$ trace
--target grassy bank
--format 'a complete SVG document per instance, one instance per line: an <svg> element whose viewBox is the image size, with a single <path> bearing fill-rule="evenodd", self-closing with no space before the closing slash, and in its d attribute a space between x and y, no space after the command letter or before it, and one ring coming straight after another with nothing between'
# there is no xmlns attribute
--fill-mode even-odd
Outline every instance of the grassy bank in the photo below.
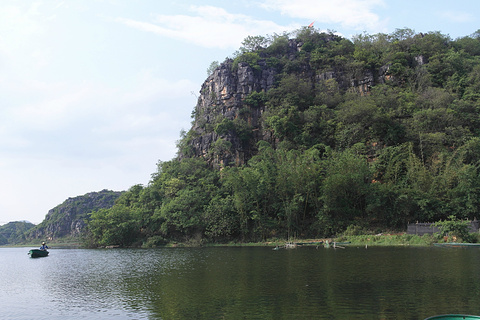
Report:
<svg viewBox="0 0 480 320"><path fill-rule="evenodd" d="M333 240L340 242L350 242L350 245L365 246L430 246L434 244L444 240L435 235L423 235L423 236L407 234L392 234L370 235L362 235L342 236Z"/></svg>
<svg viewBox="0 0 480 320"><path fill-rule="evenodd" d="M29 241L21 243L13 244L5 244L0 247L27 247L36 248L41 246L42 241L46 241L48 248L78 248L83 246L82 240L77 237L62 237L64 238L59 238L51 241L41 240Z"/></svg>
<svg viewBox="0 0 480 320"><path fill-rule="evenodd" d="M403 233L387 233L385 234L379 234L345 235L329 238L307 239L293 239L288 241L283 239L273 239L264 242L242 243L235 242L223 244L205 244L202 246L260 246L283 247L291 245L313 246L322 245L327 241L331 244L335 243L342 243L342 246L421 246L426 247L431 246L435 243L446 242L463 242L462 239L454 237L447 237L445 238L437 234L427 234L422 236ZM480 243L480 234L474 234L473 236L474 242ZM178 244L175 246L185 246L182 244Z"/></svg>
<svg viewBox="0 0 480 320"><path fill-rule="evenodd" d="M178 247L252 247L256 246L279 247L312 246L323 245L327 240L330 244L337 243L342 243L342 246L420 246L428 247L440 242L463 242L461 238L451 237L444 238L437 234L420 236L403 233L393 232L392 233L372 234L344 235L328 238L304 239L297 238L288 240L284 239L276 238L258 242L239 242L217 243L210 243L202 241L174 242L165 244L161 246L147 246L139 244L133 247L144 248L156 248L167 247L171 248ZM52 249L59 248L82 248L83 244L80 238L59 238L46 243ZM10 244L4 245L4 247L39 247L42 241L34 243L25 243L12 245ZM480 243L480 234L473 234L473 242Z"/></svg>
<svg viewBox="0 0 480 320"><path fill-rule="evenodd" d="M166 247L194 247L198 246L213 247L217 246L238 247L266 246L273 247L315 246L322 245L327 241L331 244L335 242L350 246L431 246L435 243L446 241L444 239L436 235L423 235L425 236L412 235L404 233L393 233L391 234L380 234L374 235L370 234L356 235L344 235L336 237L327 238L305 239L299 239L299 238L287 240L283 239L268 239L267 241L257 242L240 242L218 243L171 243L166 245ZM449 242L454 242L454 239L448 239Z"/></svg>

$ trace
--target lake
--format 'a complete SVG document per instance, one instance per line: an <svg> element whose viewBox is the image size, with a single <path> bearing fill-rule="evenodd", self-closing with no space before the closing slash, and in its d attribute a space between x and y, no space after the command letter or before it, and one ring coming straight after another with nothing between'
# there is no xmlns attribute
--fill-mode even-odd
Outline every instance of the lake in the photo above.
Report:
<svg viewBox="0 0 480 320"><path fill-rule="evenodd" d="M0 283L1 319L246 319L423 319L432 315L449 313L480 314L480 248L476 248L354 247L342 249L306 247L276 250L266 247L212 247L206 248L118 249L50 249L49 257L32 259L27 254L29 248L0 248L0 272L2 279Z"/></svg>

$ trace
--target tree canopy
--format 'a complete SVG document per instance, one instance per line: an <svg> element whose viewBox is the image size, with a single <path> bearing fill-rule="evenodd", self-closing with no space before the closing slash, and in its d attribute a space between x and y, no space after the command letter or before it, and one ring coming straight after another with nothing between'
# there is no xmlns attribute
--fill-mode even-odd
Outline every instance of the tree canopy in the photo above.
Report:
<svg viewBox="0 0 480 320"><path fill-rule="evenodd" d="M148 186L134 186L119 198L114 207L90 214L88 240L91 245L105 245L109 244L155 246L174 241L189 241L193 243L263 240L273 238L330 236L343 231L352 225L374 230L405 229L409 221L435 222L449 218L474 219L480 216L480 32L454 40L438 32L417 33L409 29L399 29L390 34L360 34L349 40L332 33L319 32L311 28L303 28L292 35L277 35L270 37L248 37L234 59L233 68L241 62L258 71L262 63L275 67L278 72L274 88L266 92L253 92L244 101L246 107L265 107L261 120L262 128L274 138L275 144L262 140L256 142L256 154L242 166L226 166L222 170L209 166L205 159L185 152L186 156L159 164ZM235 121L221 120L212 130L219 134L231 131L243 134L244 141L251 141L253 135L240 115ZM358 79L367 73L376 78L382 72L383 78L373 86L357 90L359 86L341 83L339 79ZM218 140L214 152L231 152L229 142ZM302 44L293 57L288 49L290 36ZM189 131L180 138L179 147L188 148ZM305 70L311 70L315 77L305 77ZM325 77L330 73L342 76Z"/></svg>

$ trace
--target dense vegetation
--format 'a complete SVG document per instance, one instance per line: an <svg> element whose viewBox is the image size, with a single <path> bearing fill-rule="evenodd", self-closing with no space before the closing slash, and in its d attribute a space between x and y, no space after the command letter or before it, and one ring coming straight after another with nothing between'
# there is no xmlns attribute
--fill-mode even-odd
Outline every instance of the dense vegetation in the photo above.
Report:
<svg viewBox="0 0 480 320"><path fill-rule="evenodd" d="M15 244L23 242L26 238L25 235L28 230L32 229L35 225L29 222L23 221L13 221L15 222L10 222L4 225L0 226L0 245Z"/></svg>
<svg viewBox="0 0 480 320"><path fill-rule="evenodd" d="M39 224L28 230L25 236L28 243L37 240L57 240L60 238L79 237L86 225L86 221L89 218L88 213L101 209L113 207L115 201L122 193L105 189L98 192L91 192L84 195L69 198L49 211L44 220Z"/></svg>
<svg viewBox="0 0 480 320"><path fill-rule="evenodd" d="M202 242L253 241L275 238L332 236L354 226L372 230L405 229L407 223L416 221L433 222L452 217L459 219L478 219L480 207L480 32L454 40L438 32L416 34L410 29L401 29L391 34L357 35L352 41L333 34L305 28L292 35L303 45L293 58L288 49L290 35L276 35L272 37L249 37L236 55L232 67L244 61L257 71L260 62L276 67L278 74L275 87L267 92L253 92L245 101L245 105L251 107L263 106L262 128L276 138L274 144L263 141L256 142L257 153L243 166L227 166L221 170L209 166L204 158L186 157L160 163L147 186L136 185L120 197L112 208L99 210L90 215L87 239L88 245L133 245L154 246L176 241ZM386 70L385 82L359 92L353 85L341 83L340 79L359 79L365 74L378 74L379 70ZM186 155L190 147L187 132L179 142L179 153ZM301 76L312 70L317 75L328 73L340 75L323 80ZM215 130L236 130L226 122L217 124ZM248 141L248 127L243 126L242 133ZM228 143L223 140L223 148L228 150Z"/></svg>

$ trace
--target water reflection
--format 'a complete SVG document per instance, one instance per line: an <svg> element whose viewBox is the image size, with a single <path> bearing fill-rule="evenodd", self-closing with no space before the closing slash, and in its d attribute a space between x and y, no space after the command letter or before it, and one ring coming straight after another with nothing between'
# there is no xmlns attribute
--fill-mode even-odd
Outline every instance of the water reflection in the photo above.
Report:
<svg viewBox="0 0 480 320"><path fill-rule="evenodd" d="M45 284L55 296L51 298L53 303L63 306L59 311L67 314L73 311L83 313L88 311L96 314L110 316L119 316L111 310L123 310L134 313L137 319L139 315L146 318L152 308L150 300L156 301L158 294L154 290L162 284L162 277L169 277L178 270L188 270L187 263L194 263L188 251L176 250L152 250L114 249L112 250L60 250L56 251L55 268L50 269L50 274L44 277Z"/></svg>
<svg viewBox="0 0 480 320"><path fill-rule="evenodd" d="M0 249L0 273L7 276L0 286L0 297L7 307L2 315L8 318L41 319L74 319L78 318L113 319L376 319L423 319L434 314L449 313L480 314L480 251L475 249L411 248L349 248L342 250L306 248L274 251L269 248L177 248L150 250L123 249L95 250L52 250L49 258L29 259L23 249ZM42 316L37 313L41 308Z"/></svg>

